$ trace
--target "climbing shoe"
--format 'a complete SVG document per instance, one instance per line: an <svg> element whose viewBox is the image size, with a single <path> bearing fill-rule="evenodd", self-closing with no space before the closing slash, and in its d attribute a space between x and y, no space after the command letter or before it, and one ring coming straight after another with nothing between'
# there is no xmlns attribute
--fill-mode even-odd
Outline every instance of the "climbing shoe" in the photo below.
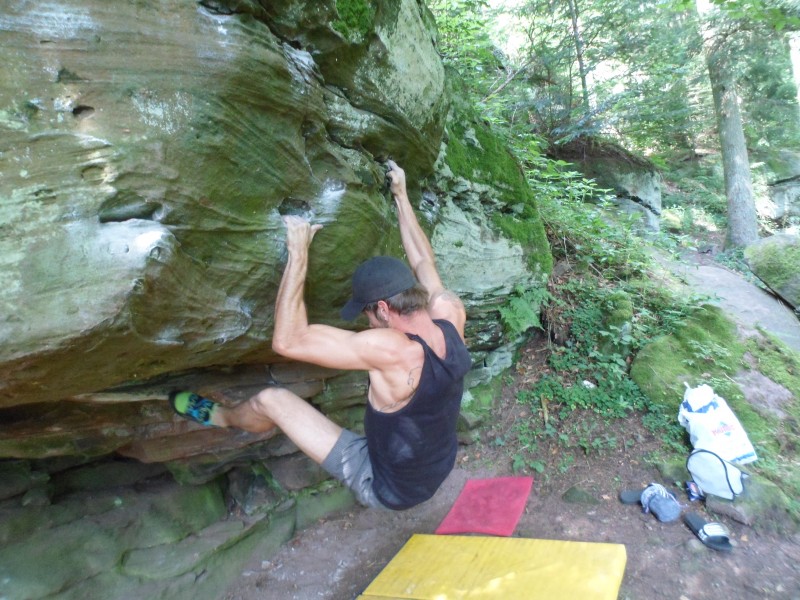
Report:
<svg viewBox="0 0 800 600"><path fill-rule="evenodd" d="M185 391L172 391L169 396L170 403L174 411L181 416L188 419L206 426L214 426L211 422L211 417L212 413L216 407L216 403L208 399L191 392Z"/></svg>

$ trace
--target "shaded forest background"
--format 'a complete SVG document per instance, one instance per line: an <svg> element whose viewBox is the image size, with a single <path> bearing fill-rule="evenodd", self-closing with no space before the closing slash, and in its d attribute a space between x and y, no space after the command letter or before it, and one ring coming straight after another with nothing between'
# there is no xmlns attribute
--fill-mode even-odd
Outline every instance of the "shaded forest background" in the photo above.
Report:
<svg viewBox="0 0 800 600"><path fill-rule="evenodd" d="M776 227L756 217L755 200L766 194L768 156L781 151L797 149L800 142L800 113L798 109L798 7L788 2L683 0L570 0L562 2L543 0L433 0L430 4L440 30L440 50L446 63L459 74L472 103L495 129L504 130L523 160L543 155L553 158L573 158L587 143L620 146L652 162L665 176L664 206L679 216L685 230L704 224L727 231L728 248L745 246Z"/></svg>

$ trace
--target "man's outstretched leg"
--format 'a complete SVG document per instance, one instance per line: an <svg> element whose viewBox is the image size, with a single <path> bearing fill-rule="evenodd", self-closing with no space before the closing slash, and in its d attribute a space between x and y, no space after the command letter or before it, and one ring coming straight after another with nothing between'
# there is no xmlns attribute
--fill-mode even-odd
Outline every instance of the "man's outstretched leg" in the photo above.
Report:
<svg viewBox="0 0 800 600"><path fill-rule="evenodd" d="M248 400L233 407L226 407L190 392L178 392L170 395L170 402L177 413L200 424L222 427L232 427L255 433L262 433L277 427L307 455L316 462L321 464L333 448L341 433L342 429L300 397L285 388L266 388Z"/></svg>

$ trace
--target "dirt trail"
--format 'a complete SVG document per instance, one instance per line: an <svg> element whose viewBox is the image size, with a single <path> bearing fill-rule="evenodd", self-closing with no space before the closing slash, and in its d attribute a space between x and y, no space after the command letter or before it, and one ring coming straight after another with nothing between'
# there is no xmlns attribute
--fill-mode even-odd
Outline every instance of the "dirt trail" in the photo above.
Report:
<svg viewBox="0 0 800 600"><path fill-rule="evenodd" d="M625 544L627 564L619 600L698 600L778 598L800 600L800 535L786 536L759 532L723 517L710 516L700 503L690 503L681 489L671 486L684 506L684 512L692 511L725 524L732 533L733 552L721 553L705 548L681 521L663 524L636 506L622 505L617 498L619 490L658 481L658 473L641 459L659 447L660 441L631 419L616 425L619 439L636 440L622 451L580 458L564 473L558 469L561 448L556 445L540 450L547 467L536 479L528 504L514 535L522 537ZM236 584L230 588L225 600L351 600L358 596L414 533L432 533L452 505L467 479L511 475L509 455L489 441L519 418L528 418L515 403L516 384L507 387L481 442L460 449L457 466L435 497L424 505L399 513L356 508L318 523L302 531L268 561L255 556ZM719 296L719 304L745 327L760 325L800 351L800 323L785 306L738 275L699 256L685 265L661 257L658 261L700 293ZM574 487L590 494L592 502L570 503L564 499L564 493ZM518 371L538 368L533 359L539 348L530 348L522 356Z"/></svg>

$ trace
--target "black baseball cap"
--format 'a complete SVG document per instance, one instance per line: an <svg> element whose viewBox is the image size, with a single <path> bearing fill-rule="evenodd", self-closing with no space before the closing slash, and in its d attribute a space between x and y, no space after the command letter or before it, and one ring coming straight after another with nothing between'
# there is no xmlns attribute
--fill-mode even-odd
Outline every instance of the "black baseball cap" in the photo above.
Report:
<svg viewBox="0 0 800 600"><path fill-rule="evenodd" d="M378 256L369 259L361 264L352 275L352 297L340 312L342 319L352 321L361 313L368 304L380 300L384 300L409 289L415 286L417 282L411 270L405 262L397 258L386 256Z"/></svg>

